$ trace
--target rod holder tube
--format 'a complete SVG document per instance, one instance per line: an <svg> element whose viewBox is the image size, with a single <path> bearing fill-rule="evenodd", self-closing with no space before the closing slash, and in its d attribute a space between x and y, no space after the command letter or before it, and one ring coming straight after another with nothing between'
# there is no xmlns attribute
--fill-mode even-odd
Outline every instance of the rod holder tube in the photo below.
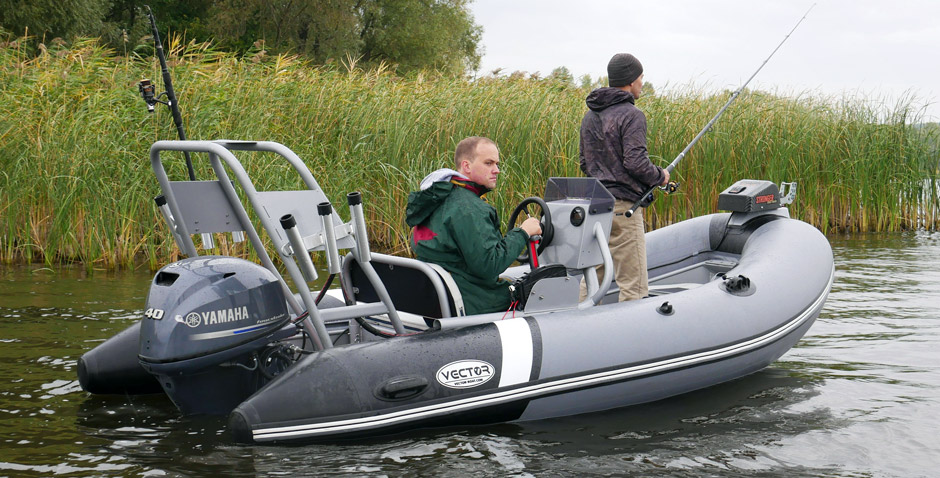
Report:
<svg viewBox="0 0 940 478"><path fill-rule="evenodd" d="M296 224L296 220L290 213L280 217L280 224L287 235L293 251L294 261L285 261L286 267L294 282L308 315L301 325L313 339L318 350L323 350L331 348L332 344L314 299L305 281L315 280L317 276L308 252L305 247ZM299 267L292 266L299 263ZM282 250L281 255L286 255Z"/></svg>
<svg viewBox="0 0 940 478"><path fill-rule="evenodd" d="M215 246L213 237L211 233L201 233L202 245L203 250L209 250L214 248Z"/></svg>
<svg viewBox="0 0 940 478"><path fill-rule="evenodd" d="M361 269L366 276L369 282L374 285L376 294L380 300L385 306L387 310L388 316L397 334L405 334L405 328L388 292L371 263L372 262L362 262L360 265Z"/></svg>
<svg viewBox="0 0 940 478"><path fill-rule="evenodd" d="M285 266L295 285L308 315L300 324L313 340L317 349L322 350L328 349L332 347L332 342L321 316L315 300L308 286L304 281L303 273L295 265L295 261L285 261Z"/></svg>
<svg viewBox="0 0 940 478"><path fill-rule="evenodd" d="M164 195L157 195L154 199L156 205L164 220L175 238L177 236L176 225L175 221L167 203L167 201Z"/></svg>
<svg viewBox="0 0 940 478"><path fill-rule="evenodd" d="M322 202L317 207L321 219L324 235L328 270L330 274L338 274L341 270L341 263L339 257L338 250L333 223L332 205L328 202Z"/></svg>
<svg viewBox="0 0 940 478"><path fill-rule="evenodd" d="M347 196L356 244L357 250L357 260L360 262L366 262L371 261L371 256L362 201L362 196L360 192L356 191L348 194Z"/></svg>
<svg viewBox="0 0 940 478"><path fill-rule="evenodd" d="M309 254L306 249L302 238L296 225L296 221L292 214L286 214L280 218L280 223L288 238L293 251L293 255L302 273L304 280L308 282L316 280L318 275Z"/></svg>

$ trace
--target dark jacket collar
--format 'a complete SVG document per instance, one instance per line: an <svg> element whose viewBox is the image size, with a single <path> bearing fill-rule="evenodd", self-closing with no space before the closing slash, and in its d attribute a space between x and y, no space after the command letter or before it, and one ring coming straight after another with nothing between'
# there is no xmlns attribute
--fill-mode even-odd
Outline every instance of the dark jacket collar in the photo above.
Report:
<svg viewBox="0 0 940 478"><path fill-rule="evenodd" d="M635 99L631 92L612 87L604 87L593 90L586 98L586 103L589 108L594 111L601 111L613 105L625 102L635 104Z"/></svg>

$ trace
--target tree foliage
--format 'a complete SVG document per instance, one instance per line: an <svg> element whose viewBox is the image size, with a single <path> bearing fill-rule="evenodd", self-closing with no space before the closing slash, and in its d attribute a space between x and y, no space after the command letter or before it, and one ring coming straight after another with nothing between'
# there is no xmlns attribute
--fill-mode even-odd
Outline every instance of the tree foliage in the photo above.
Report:
<svg viewBox="0 0 940 478"><path fill-rule="evenodd" d="M438 70L453 73L474 70L479 66L480 56L478 49L482 29L474 23L466 0L366 0L361 3L361 26L360 37L363 41L362 55L365 61L377 61L386 60L399 65L399 69L414 70L426 65Z"/></svg>
<svg viewBox="0 0 940 478"><path fill-rule="evenodd" d="M54 37L97 36L120 51L130 42L132 47L150 32L149 22L142 7L150 4L163 36L169 32L180 33L195 41L210 41L221 47L242 53L252 50L259 40L270 53L293 52L304 56L316 63L339 61L349 57L367 64L387 63L401 73L423 69L432 69L451 74L463 74L479 66L481 27L475 24L469 9L469 0L288 0L273 2L266 0L0 0L0 26L20 36L27 30L33 38Z"/></svg>
<svg viewBox="0 0 940 478"><path fill-rule="evenodd" d="M0 26L18 35L28 34L34 36L51 38L90 34L98 34L104 22L102 12L106 11L111 4L111 0L0 0Z"/></svg>
<svg viewBox="0 0 940 478"><path fill-rule="evenodd" d="M242 52L247 51L260 39L267 49L277 52L289 50L304 55L319 63L339 58L346 54L358 56L361 44L358 34L358 20L354 6L350 0L328 0L271 2L267 0L217 0L212 7L209 16L213 21L207 26L212 35L220 45Z"/></svg>

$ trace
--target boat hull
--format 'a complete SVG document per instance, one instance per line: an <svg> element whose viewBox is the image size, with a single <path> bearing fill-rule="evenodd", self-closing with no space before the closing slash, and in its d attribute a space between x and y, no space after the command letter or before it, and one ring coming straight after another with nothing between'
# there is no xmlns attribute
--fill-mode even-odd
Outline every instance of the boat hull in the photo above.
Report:
<svg viewBox="0 0 940 478"><path fill-rule="evenodd" d="M767 219L735 231L726 226L731 219L728 214L705 216L659 230L648 236L652 269L665 276L690 261L735 256L735 266L722 276L691 289L636 301L532 315L452 330L435 331L381 342L340 348L310 355L236 408L229 421L236 439L243 442L304 441L387 434L420 427L540 419L597 411L653 401L739 378L764 368L788 351L810 328L823 306L833 279L831 248L818 229L785 217ZM479 376L466 376L467 382L448 382L463 365L480 367ZM730 289L728 278L747 277L747 289ZM397 397L382 397L383 388L413 390ZM739 231L734 240L724 240Z"/></svg>

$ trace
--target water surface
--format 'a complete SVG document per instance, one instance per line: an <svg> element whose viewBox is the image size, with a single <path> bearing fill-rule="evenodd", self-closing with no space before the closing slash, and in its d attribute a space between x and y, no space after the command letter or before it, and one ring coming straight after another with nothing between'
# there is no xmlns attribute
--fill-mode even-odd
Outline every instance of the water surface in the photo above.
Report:
<svg viewBox="0 0 940 478"><path fill-rule="evenodd" d="M76 378L76 361L81 354L130 325L141 315L150 277L148 273L94 274L33 268L0 269L0 476L120 476L124 477L365 475L370 476L547 476L787 476L888 477L935 476L940 457L940 370L940 233L909 233L832 239L837 268L835 285L822 315L798 346L769 368L740 380L651 404L589 415L518 424L422 431L381 439L334 444L285 447L235 445L229 438L222 418L183 418L164 397L97 397L82 392Z"/></svg>

